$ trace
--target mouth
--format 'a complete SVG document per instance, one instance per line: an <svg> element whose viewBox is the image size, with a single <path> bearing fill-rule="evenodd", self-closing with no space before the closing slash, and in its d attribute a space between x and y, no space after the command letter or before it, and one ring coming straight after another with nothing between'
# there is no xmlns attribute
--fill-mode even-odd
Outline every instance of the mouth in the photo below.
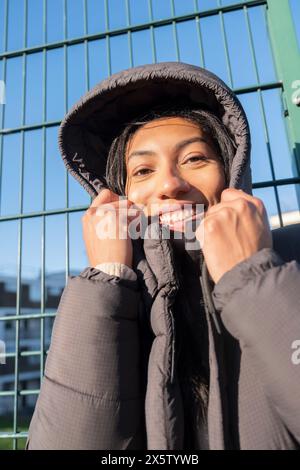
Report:
<svg viewBox="0 0 300 470"><path fill-rule="evenodd" d="M185 231L187 224L192 221L195 220L201 221L203 217L206 210L206 206L203 207L203 204L197 204L187 208L183 208L170 211L162 212L164 213L159 214L159 221L161 225L166 225L172 230Z"/></svg>

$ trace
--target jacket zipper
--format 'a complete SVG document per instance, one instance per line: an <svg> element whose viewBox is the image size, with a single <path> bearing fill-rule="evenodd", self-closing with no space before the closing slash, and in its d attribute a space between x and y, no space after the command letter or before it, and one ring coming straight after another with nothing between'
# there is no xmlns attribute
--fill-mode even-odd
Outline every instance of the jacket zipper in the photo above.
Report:
<svg viewBox="0 0 300 470"><path fill-rule="evenodd" d="M171 355L171 366L170 377L170 381L173 385L175 378L175 325L174 318L171 305L168 308L168 313L170 318L171 324L172 333L171 346L172 350ZM173 287L172 285L170 292L169 290L168 298L170 299L174 299L176 293L177 293L178 289L178 285L176 283Z"/></svg>
<svg viewBox="0 0 300 470"><path fill-rule="evenodd" d="M211 316L215 325L217 331L221 336L221 328L217 317L215 308L213 302L209 285L208 272L207 268L204 257L202 263L200 281L201 283L204 302L205 307L206 307L208 312Z"/></svg>

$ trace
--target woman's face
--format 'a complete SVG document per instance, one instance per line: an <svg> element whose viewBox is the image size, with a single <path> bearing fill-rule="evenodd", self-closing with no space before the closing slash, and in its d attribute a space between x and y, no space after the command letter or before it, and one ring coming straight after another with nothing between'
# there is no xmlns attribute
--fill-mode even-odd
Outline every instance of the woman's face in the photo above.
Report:
<svg viewBox="0 0 300 470"><path fill-rule="evenodd" d="M128 199L142 208L146 216L157 215L159 209L167 210L169 206L197 203L205 205L205 210L219 201L221 193L225 186L225 178L223 166L213 144L197 125L181 117L169 117L156 119L140 127L131 137L127 145L125 159L126 157L127 177L125 192Z"/></svg>

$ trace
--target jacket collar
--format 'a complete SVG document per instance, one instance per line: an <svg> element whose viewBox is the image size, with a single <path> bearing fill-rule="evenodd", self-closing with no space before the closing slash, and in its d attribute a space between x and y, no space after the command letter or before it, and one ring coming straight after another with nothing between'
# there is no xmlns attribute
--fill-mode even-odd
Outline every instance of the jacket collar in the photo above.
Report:
<svg viewBox="0 0 300 470"><path fill-rule="evenodd" d="M149 308L148 312L150 318L151 305L157 294L163 290L164 296L169 297L170 306L180 286L180 276L176 269L173 246L169 239L163 239L163 233L157 224L157 237L135 240L134 245L134 267L143 286L144 299ZM225 386L220 378L224 378L224 373L221 369L220 360L223 345L222 326L213 305L211 294L213 288L209 277L204 259L202 259L201 280L202 291L206 318L208 326L209 346L210 388L210 395L208 409L209 444L211 449L225 449L224 426L224 416L223 412L225 400ZM174 337L169 342L171 349L170 356L172 360L169 364L170 370L166 372L172 382L174 378L176 342ZM172 309L168 309L163 313L170 317L168 321L173 325ZM149 318L149 325L153 326L154 319Z"/></svg>

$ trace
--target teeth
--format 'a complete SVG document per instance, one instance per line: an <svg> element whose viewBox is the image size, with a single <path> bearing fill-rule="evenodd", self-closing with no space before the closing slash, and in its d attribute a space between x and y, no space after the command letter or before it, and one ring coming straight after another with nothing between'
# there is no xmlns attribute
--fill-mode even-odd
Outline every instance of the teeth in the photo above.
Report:
<svg viewBox="0 0 300 470"><path fill-rule="evenodd" d="M161 214L160 217L160 222L168 224L183 220L193 215L195 213L194 212L193 208L189 209L179 210L173 212Z"/></svg>

